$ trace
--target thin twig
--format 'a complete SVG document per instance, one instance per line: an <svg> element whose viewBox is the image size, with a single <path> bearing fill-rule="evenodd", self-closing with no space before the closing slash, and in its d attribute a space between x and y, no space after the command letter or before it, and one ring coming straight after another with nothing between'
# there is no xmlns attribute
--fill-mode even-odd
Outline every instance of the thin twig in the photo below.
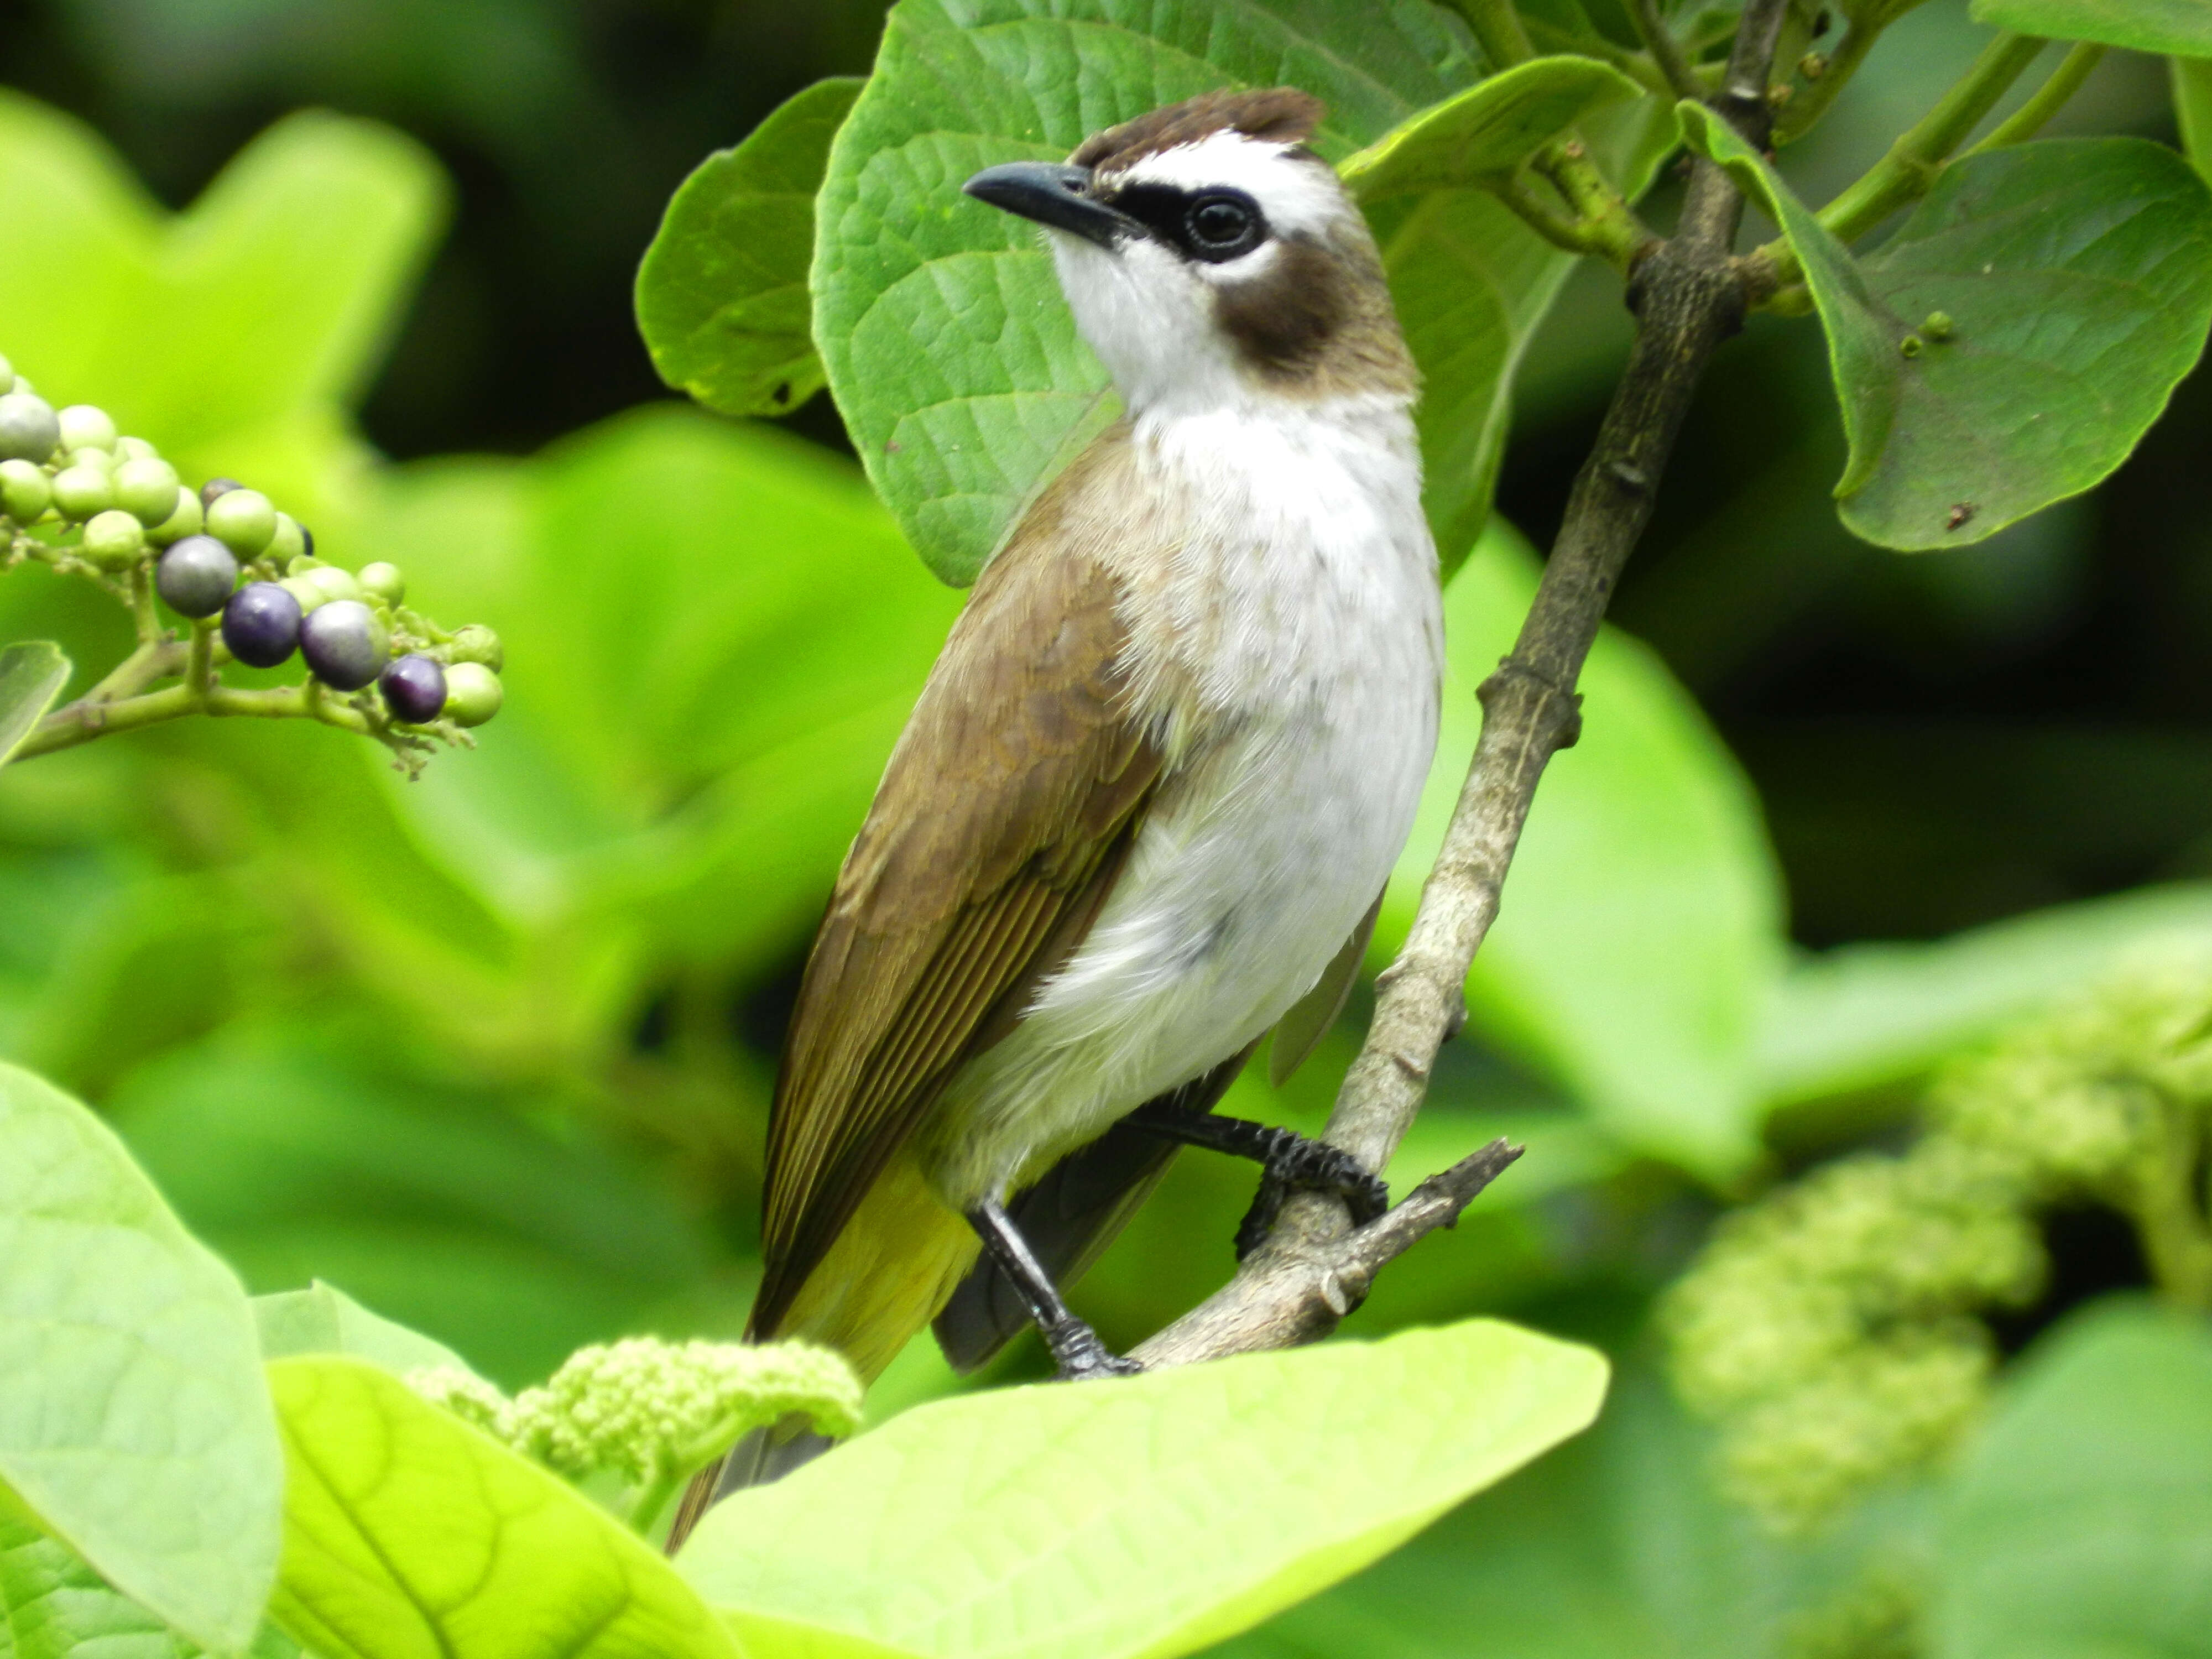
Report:
<svg viewBox="0 0 2212 1659"><path fill-rule="evenodd" d="M1689 59L1659 12L1655 0L1631 0L1628 9L1631 19L1671 89L1680 100L1702 99L1705 92Z"/></svg>
<svg viewBox="0 0 2212 1659"><path fill-rule="evenodd" d="M2079 43L2072 46L2045 83L2014 112L1964 154L1972 155L2030 139L2069 100L2104 58L2107 48L2094 43Z"/></svg>
<svg viewBox="0 0 2212 1659"><path fill-rule="evenodd" d="M1465 976L1489 927L1535 787L1552 754L1574 741L1581 721L1575 684L1623 565L1648 520L1656 485L1711 350L1741 325L1747 298L1731 252L1742 209L1741 196L1723 169L1702 160L1693 168L1676 234L1637 262L1628 294L1638 319L1637 341L1591 454L1577 479L1541 583L1512 653L1480 690L1485 715L1474 758L1404 951L1378 981L1376 1006L1365 1042L1341 1088L1324 1138L1376 1170L1385 1167L1419 1107L1437 1053L1462 1016ZM1501 1144L1431 1182L1369 1227L1354 1231L1340 1199L1307 1192L1286 1199L1276 1231L1220 1292L1134 1351L1146 1364L1177 1364L1312 1340L1334 1327L1382 1265L1450 1215L1461 1181L1478 1188L1510 1158ZM1753 143L1765 146L1771 115L1765 89L1787 0L1747 0L1714 106Z"/></svg>

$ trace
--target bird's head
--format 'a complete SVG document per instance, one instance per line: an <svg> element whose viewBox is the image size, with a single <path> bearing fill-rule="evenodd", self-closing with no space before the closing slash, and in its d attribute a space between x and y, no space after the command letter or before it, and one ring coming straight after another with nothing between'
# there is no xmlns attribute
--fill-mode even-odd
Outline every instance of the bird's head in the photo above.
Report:
<svg viewBox="0 0 2212 1659"><path fill-rule="evenodd" d="M1081 331L1133 410L1212 408L1272 395L1302 399L1349 396L1412 397L1416 378L1395 322L1379 257L1364 221L1331 168L1303 144L1325 112L1318 100L1292 88L1207 94L1092 135L1062 164L1018 162L989 167L965 182L967 193L1046 227L1063 289Z"/></svg>

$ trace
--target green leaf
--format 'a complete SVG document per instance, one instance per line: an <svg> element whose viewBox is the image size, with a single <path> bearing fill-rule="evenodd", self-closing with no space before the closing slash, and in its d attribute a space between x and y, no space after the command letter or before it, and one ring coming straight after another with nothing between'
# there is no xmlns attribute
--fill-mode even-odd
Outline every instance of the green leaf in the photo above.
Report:
<svg viewBox="0 0 2212 1659"><path fill-rule="evenodd" d="M0 94L0 217L17 241L48 250L40 258L0 261L0 310L8 356L56 402L91 401L107 408L125 431L149 438L192 480L222 472L247 478L310 520L352 506L368 452L350 434L345 409L360 398L446 210L446 182L428 151L390 128L317 111L283 119L240 152L185 214L166 216L142 194L104 143L71 119L14 94Z"/></svg>
<svg viewBox="0 0 2212 1659"><path fill-rule="evenodd" d="M1960 1471L1942 1530L1936 1650L1948 1659L2102 1659L2122 1655L2196 1659L2212 1654L2212 1329L2203 1316L2125 1302L2100 1307L2064 1326L2038 1346Z"/></svg>
<svg viewBox="0 0 2212 1659"><path fill-rule="evenodd" d="M1595 109L1642 96L1642 88L1607 64L1572 55L1537 58L1498 73L1409 118L1377 142L1346 158L1339 167L1345 182L1364 203L1395 195L1479 184L1486 177L1510 173Z"/></svg>
<svg viewBox="0 0 2212 1659"><path fill-rule="evenodd" d="M1584 719L1581 739L1553 759L1537 793L1493 926L1468 981L1470 1013L1479 1030L1562 1079L1607 1130L1632 1144L1718 1178L1740 1170L1756 1152L1755 1042L1784 957L1780 881L1751 787L1692 699L1649 650L1611 628L1601 633L1581 678ZM1404 937L1466 775L1480 723L1474 690L1509 648L1536 587L1536 565L1524 542L1496 524L1445 593L1449 677L1437 752L1414 829L1386 899L1375 953L1385 958Z"/></svg>
<svg viewBox="0 0 2212 1659"><path fill-rule="evenodd" d="M283 1569L270 1615L321 1659L391 1659L428 1653L458 1659L738 1659L730 1634L658 1553L563 1482L416 1395L386 1373L354 1359L325 1357L280 1359L268 1367L289 1462Z"/></svg>
<svg viewBox="0 0 2212 1659"><path fill-rule="evenodd" d="M2201 0L1973 0L1970 13L1975 22L2027 34L2068 40L2094 41L2148 52L2212 57L2212 9Z"/></svg>
<svg viewBox="0 0 2212 1659"><path fill-rule="evenodd" d="M1387 0L1353 9L1279 0L902 0L891 11L876 70L836 140L817 210L814 331L838 404L871 477L916 551L945 580L970 581L1041 483L1115 416L1107 376L1079 339L1034 228L960 195L963 180L993 162L1065 155L1091 131L1218 86L1297 83L1332 106L1313 147L1334 161L1471 83L1479 70L1461 25L1426 0Z"/></svg>
<svg viewBox="0 0 2212 1659"><path fill-rule="evenodd" d="M432 1339L369 1311L334 1287L317 1280L305 1290L276 1292L252 1297L261 1353L266 1360L314 1353L348 1355L395 1374L429 1368L470 1369L456 1352Z"/></svg>
<svg viewBox="0 0 2212 1659"><path fill-rule="evenodd" d="M1950 1053L2097 981L2131 957L2212 946L2212 884L2187 883L2033 912L1928 944L1869 943L1841 946L1794 965L1780 985L1759 1047L1759 1092L1771 1104L1787 1104L1910 1081Z"/></svg>
<svg viewBox="0 0 2212 1659"><path fill-rule="evenodd" d="M793 410L821 388L824 375L810 333L811 304L806 281L814 246L814 198L823 181L831 141L864 84L860 78L834 78L811 86L778 106L740 145L710 155L678 188L638 271L635 301L640 329L661 379L711 408L730 416L772 415Z"/></svg>
<svg viewBox="0 0 2212 1659"><path fill-rule="evenodd" d="M543 1094L466 1089L403 1071L380 1070L337 1045L247 1027L178 1050L125 1079L110 1103L119 1129L179 1211L258 1291L279 1291L321 1277L349 1285L390 1316L462 1351L471 1365L507 1387L541 1378L578 1346L637 1328L661 1303L728 1264L670 1186L595 1137L544 1127L559 1104Z"/></svg>
<svg viewBox="0 0 2212 1659"><path fill-rule="evenodd" d="M2168 59L2178 127L2184 151L2200 174L2212 182L2212 62L2175 56Z"/></svg>
<svg viewBox="0 0 2212 1659"><path fill-rule="evenodd" d="M108 1585L76 1552L46 1531L0 1489L0 1655L8 1659L193 1659L204 1650L166 1626L159 1619ZM300 1650L280 1630L264 1623L248 1650L254 1659L298 1659Z"/></svg>
<svg viewBox="0 0 2212 1659"><path fill-rule="evenodd" d="M781 1482L733 1496L708 1514L677 1563L750 1646L825 1653L850 1651L947 1659L988 1652L1001 1659L1170 1659L1226 1638L1376 1559L1455 1503L1586 1425L1602 1396L1607 1367L1595 1352L1490 1321L1231 1359L1100 1385L1030 1387L945 1401L909 1411Z"/></svg>
<svg viewBox="0 0 2212 1659"><path fill-rule="evenodd" d="M2174 152L2143 140L2119 137L2051 141L2008 147L1954 162L1892 240L1868 260L1856 261L1726 124L1687 104L1681 106L1691 142L1721 161L1775 216L1796 252L1826 328L1850 458L1836 490L1845 526L1875 544L1914 551L1969 543L2101 481L2128 455L2201 352L2212 317L2212 193Z"/></svg>
<svg viewBox="0 0 2212 1659"><path fill-rule="evenodd" d="M259 1371L252 1316L235 1276L185 1231L112 1133L83 1106L21 1069L0 1065L0 1479L107 1580L205 1647L235 1652L252 1640L276 1569L282 1466L269 1401Z"/></svg>
<svg viewBox="0 0 2212 1659"><path fill-rule="evenodd" d="M3 767L59 696L72 672L72 665L58 647L47 641L15 642L0 648L0 765Z"/></svg>

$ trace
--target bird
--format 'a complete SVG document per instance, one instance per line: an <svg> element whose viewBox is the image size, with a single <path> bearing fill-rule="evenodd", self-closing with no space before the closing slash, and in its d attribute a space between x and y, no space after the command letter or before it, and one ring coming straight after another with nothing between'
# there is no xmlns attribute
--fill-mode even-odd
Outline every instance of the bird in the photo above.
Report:
<svg viewBox="0 0 2212 1659"><path fill-rule="evenodd" d="M1363 1220L1388 1203L1381 1181L1345 1154L1287 1130L1217 1115L1212 1109L1271 1029L1275 1075L1292 1067L1339 1013L1413 817L1435 747L1443 655L1437 555L1422 510L1415 367L1398 326L1378 250L1356 204L1309 143L1326 109L1300 88L1208 92L1093 134L1063 164L1013 161L967 179L968 197L1039 225L1076 328L1111 378L1123 411L1040 491L981 573L927 680L843 866L805 969L771 1109L763 1206L763 1266L748 1340L804 1337L836 1349L870 1380L927 1324L963 1370L1035 1323L1064 1379L1134 1370L1070 1311L1061 1293L1127 1219L1182 1145L1253 1157L1265 1174L1239 1252L1259 1242L1286 1186L1338 1190ZM716 1495L785 1473L825 1444L791 1423L756 1435L694 1480L670 1536L672 1549Z"/></svg>

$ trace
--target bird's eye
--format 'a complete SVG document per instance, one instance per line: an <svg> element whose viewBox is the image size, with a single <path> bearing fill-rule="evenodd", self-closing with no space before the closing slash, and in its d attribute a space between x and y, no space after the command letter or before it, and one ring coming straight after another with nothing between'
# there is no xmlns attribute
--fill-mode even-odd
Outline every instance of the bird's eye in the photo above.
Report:
<svg viewBox="0 0 2212 1659"><path fill-rule="evenodd" d="M1219 259L1235 257L1258 245L1262 229L1260 216L1253 204L1237 195L1219 193L1203 196L1192 202L1185 218L1191 250L1203 258Z"/></svg>

